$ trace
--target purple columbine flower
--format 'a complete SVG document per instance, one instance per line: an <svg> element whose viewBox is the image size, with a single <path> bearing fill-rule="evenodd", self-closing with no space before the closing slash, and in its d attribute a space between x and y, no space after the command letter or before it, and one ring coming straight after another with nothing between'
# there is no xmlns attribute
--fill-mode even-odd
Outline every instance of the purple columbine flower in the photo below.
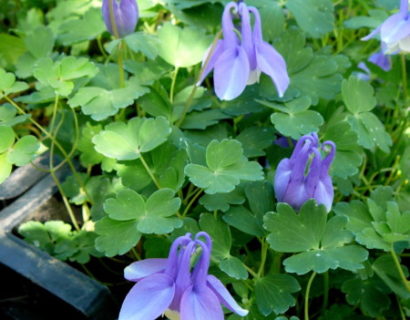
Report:
<svg viewBox="0 0 410 320"><path fill-rule="evenodd" d="M137 4L135 0L103 0L102 9L102 13L105 24L109 32L117 38L121 38L133 32L134 32L136 26L138 21L139 13Z"/></svg>
<svg viewBox="0 0 410 320"><path fill-rule="evenodd" d="M289 84L289 77L287 72L286 63L282 56L268 43L263 40L260 13L255 7L249 7L243 2L238 3L230 2L225 7L222 19L222 25L223 39L220 40L208 50L204 64L206 64L199 81L200 84L210 72L214 69L214 85L217 96L222 100L231 100L239 96L248 84L252 84L259 81L260 74L262 72L270 76L277 89L279 96L283 96ZM235 17L240 19L236 29L234 22ZM251 13L254 18L254 26L251 25Z"/></svg>
<svg viewBox="0 0 410 320"><path fill-rule="evenodd" d="M120 313L119 320L154 320L162 314L171 314L172 318L176 316L182 320L206 320L210 319L217 320L223 320L224 316L221 304L241 316L245 316L248 312L239 306L221 282L215 277L208 274L212 244L211 239L207 233L199 232L193 241L190 234L177 238L172 244L168 259L148 259L135 262L124 270L125 278L131 281L137 282L125 298ZM191 266L192 256L198 254L200 250L199 260L195 266ZM204 242L199 238L205 238Z"/></svg>
<svg viewBox="0 0 410 320"><path fill-rule="evenodd" d="M330 212L334 196L332 181L328 171L335 155L336 147L332 141L327 141L320 145L317 134L313 133L300 138L290 158L286 158L280 161L275 174L274 186L276 197L279 202L286 202L294 208L299 209L308 199L314 199L320 204L325 205ZM324 158L322 152L328 152Z"/></svg>
<svg viewBox="0 0 410 320"><path fill-rule="evenodd" d="M409 5L408 0L401 0L400 9L398 13L392 15L383 22L383 23L367 36L361 40L368 40L374 37L380 33L380 38L385 49L384 50L385 53L410 52L410 26Z"/></svg>

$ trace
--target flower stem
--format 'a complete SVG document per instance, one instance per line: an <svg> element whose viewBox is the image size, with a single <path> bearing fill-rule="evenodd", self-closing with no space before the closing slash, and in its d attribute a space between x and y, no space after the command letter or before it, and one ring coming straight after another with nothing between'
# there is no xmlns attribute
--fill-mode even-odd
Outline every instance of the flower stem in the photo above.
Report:
<svg viewBox="0 0 410 320"><path fill-rule="evenodd" d="M202 193L203 191L202 189L198 189L198 191L196 193L191 199L187 205L182 215L182 217L185 217L191 207L197 199Z"/></svg>
<svg viewBox="0 0 410 320"><path fill-rule="evenodd" d="M148 174L151 178L153 182L159 190L161 187L158 181L154 175L152 171L143 157L141 153L140 155L140 158L141 162L143 165Z"/></svg>
<svg viewBox="0 0 410 320"><path fill-rule="evenodd" d="M171 103L173 103L175 87L177 77L179 69L178 67L175 67L175 69L173 73L171 86L170 91L170 98L169 96Z"/></svg>
<svg viewBox="0 0 410 320"><path fill-rule="evenodd" d="M51 143L50 150L49 167L51 176L59 191L62 197L64 204L69 215L71 221L76 230L80 230L80 228L73 211L69 202L66 196L58 178L55 172L54 165L54 151L55 143L56 139L53 139ZM63 122L63 118L55 128L56 115L57 115L59 99L58 95L56 95L55 100L51 122L50 125L51 133L52 135L54 131L54 137L56 136Z"/></svg>
<svg viewBox="0 0 410 320"><path fill-rule="evenodd" d="M309 297L312 284L314 279L316 275L316 272L313 272L310 277L308 281L305 294L304 313L304 318L305 320L309 320Z"/></svg>
<svg viewBox="0 0 410 320"><path fill-rule="evenodd" d="M124 88L125 86L125 81L124 62L123 64L124 56L124 48L125 44L123 40L121 38L118 48L118 58L117 56L119 75L119 84L120 88Z"/></svg>
<svg viewBox="0 0 410 320"><path fill-rule="evenodd" d="M264 272L266 260L267 256L268 246L265 240L263 239L260 240L261 244L261 261L259 269L257 275L258 278L262 277Z"/></svg>
<svg viewBox="0 0 410 320"><path fill-rule="evenodd" d="M397 256L393 247L393 245L390 251L394 262L397 270L402 281L406 289L406 290L410 292L410 283L407 279L400 264L400 262Z"/></svg>

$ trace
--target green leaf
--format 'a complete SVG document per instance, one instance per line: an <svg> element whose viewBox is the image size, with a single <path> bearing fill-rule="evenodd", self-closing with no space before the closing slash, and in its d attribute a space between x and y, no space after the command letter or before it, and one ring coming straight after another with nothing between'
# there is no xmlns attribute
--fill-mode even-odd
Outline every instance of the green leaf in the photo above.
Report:
<svg viewBox="0 0 410 320"><path fill-rule="evenodd" d="M160 44L159 39L151 35L146 33L140 32L136 32L124 37L124 39L130 49L136 53L140 52L144 54L147 58L151 59L155 59L158 54L158 48Z"/></svg>
<svg viewBox="0 0 410 320"><path fill-rule="evenodd" d="M28 135L21 138L13 147L8 154L8 161L18 166L22 166L27 164L35 158L36 154L40 147L40 144L36 137Z"/></svg>
<svg viewBox="0 0 410 320"><path fill-rule="evenodd" d="M343 216L348 217L348 221L347 228L354 233L357 242L364 245L370 249L378 249L386 251L390 251L393 244L400 241L407 241L410 237L410 211L400 212L397 202L391 201L387 201L377 197L379 203L373 200L376 196L374 194L367 200L367 206L359 201L354 201L350 203L339 203L335 208L336 214Z"/></svg>
<svg viewBox="0 0 410 320"><path fill-rule="evenodd" d="M165 142L171 131L168 121L165 118L159 117L155 119L137 118L130 119L127 124L120 122L114 122L105 127L105 129L95 136L92 140L95 145L95 149L100 153L108 157L120 160L131 160L138 159L142 153L150 151L154 149Z"/></svg>
<svg viewBox="0 0 410 320"><path fill-rule="evenodd" d="M26 90L28 88L27 84L23 82L15 81L16 78L15 78L14 74L5 72L4 70L0 68L0 99L10 94L10 93L14 93Z"/></svg>
<svg viewBox="0 0 410 320"><path fill-rule="evenodd" d="M35 59L46 57L50 55L54 46L54 36L52 31L47 27L41 25L34 29L30 34L25 37L24 41L27 49Z"/></svg>
<svg viewBox="0 0 410 320"><path fill-rule="evenodd" d="M410 293L407 287L405 287L402 279L398 272L397 267L393 259L389 253L389 255L385 254L387 255L382 255L377 258L373 263L372 268L374 271L390 289L400 297L405 300L410 300ZM408 276L407 268L400 266L403 269L403 273Z"/></svg>
<svg viewBox="0 0 410 320"><path fill-rule="evenodd" d="M85 58L76 58L72 56L69 57L65 57L61 60L54 62L49 58L45 58L41 59L36 63L32 74L44 85L53 88L56 93L62 96L68 96L74 88L74 84L73 80L85 77L92 78L98 71L94 64Z"/></svg>
<svg viewBox="0 0 410 320"><path fill-rule="evenodd" d="M192 112L188 114L185 118L184 122L181 124L181 128L186 129L199 129L203 130L210 126L217 124L221 119L228 119L232 117L224 113L218 109L212 109L199 112Z"/></svg>
<svg viewBox="0 0 410 320"><path fill-rule="evenodd" d="M249 161L243 154L243 150L241 144L236 140L231 140L225 139L220 142L216 140L211 141L207 147L206 152L206 159L207 167L196 164L188 164L185 168L185 172L188 176L191 182L197 186L204 189L206 193L210 194L231 192L241 180L250 181L263 180L263 173L262 168L257 162Z"/></svg>
<svg viewBox="0 0 410 320"><path fill-rule="evenodd" d="M220 210L224 212L229 211L230 205L235 204L242 204L246 201L242 193L237 189L236 189L229 193L222 193L210 195L206 194L200 198L199 203L205 207L209 211Z"/></svg>
<svg viewBox="0 0 410 320"><path fill-rule="evenodd" d="M4 182L9 176L11 174L12 168L12 163L9 162L7 158L7 153L3 153L5 154L0 154L0 184Z"/></svg>
<svg viewBox="0 0 410 320"><path fill-rule="evenodd" d="M386 131L384 126L380 120L378 119L376 115L370 112L363 112L358 114L352 115L347 118L353 130L358 134L359 144L368 149L374 149L376 146L386 153L390 153L390 147L392 144L392 140L390 136Z"/></svg>
<svg viewBox="0 0 410 320"><path fill-rule="evenodd" d="M201 214L199 221L200 228L209 234L213 240L212 258L216 261L219 262L230 257L230 251L232 243L232 239L230 230L228 225L224 223L219 219L210 214Z"/></svg>
<svg viewBox="0 0 410 320"><path fill-rule="evenodd" d="M223 219L225 222L243 232L254 236L259 237L263 236L265 232L264 231L262 226L255 215L243 206L234 206L224 214Z"/></svg>
<svg viewBox="0 0 410 320"><path fill-rule="evenodd" d="M258 127L248 127L243 130L236 138L239 142L240 141L244 149L244 155L247 157L259 157L265 155L264 149L266 149L272 145L272 138L274 135L274 129L270 127Z"/></svg>
<svg viewBox="0 0 410 320"><path fill-rule="evenodd" d="M110 116L117 114L119 110L124 108L134 103L135 100L149 91L149 89L141 86L137 83L136 78L133 78L129 81L127 81L125 88L109 90L99 87L86 87L80 88L76 94L68 101L69 105L73 108L80 106L83 113L87 115L90 115L93 120L99 121L107 119Z"/></svg>
<svg viewBox="0 0 410 320"><path fill-rule="evenodd" d="M104 158L101 154L96 151L92 142L92 138L99 133L102 129L102 125L93 125L88 122L82 127L81 134L78 144L78 150L81 152L80 157L81 164L85 167L92 166L101 162Z"/></svg>
<svg viewBox="0 0 410 320"><path fill-rule="evenodd" d="M219 262L219 268L232 278L239 280L246 280L248 277L248 273L244 265L240 259L230 256L232 257L227 258Z"/></svg>
<svg viewBox="0 0 410 320"><path fill-rule="evenodd" d="M345 104L347 108L350 112L354 114L362 112L370 111L376 106L377 102L374 94L374 90L370 83L366 81L361 80L355 76L351 75L348 80L343 80L342 85L342 97Z"/></svg>
<svg viewBox="0 0 410 320"><path fill-rule="evenodd" d="M311 104L309 97L302 97L286 104L287 108L283 110L287 113L275 113L271 115L271 121L275 126L276 129L283 135L292 137L293 139L297 139L301 136L313 132L317 132L324 121L322 116L317 111L308 110ZM270 105L270 103L261 101L262 104L266 105Z"/></svg>
<svg viewBox="0 0 410 320"><path fill-rule="evenodd" d="M383 316L384 312L389 309L391 302L389 296L387 295L388 291L381 281L374 277L363 280L358 277L345 281L342 286L342 290L346 295L346 299L348 303L355 306L359 305L364 315L374 318Z"/></svg>
<svg viewBox="0 0 410 320"><path fill-rule="evenodd" d="M0 126L0 138L1 136L0 145L0 153L2 153L6 151L14 144L15 138L15 134L12 128L4 126Z"/></svg>
<svg viewBox="0 0 410 320"><path fill-rule="evenodd" d="M265 317L272 313L280 314L286 312L290 307L295 306L296 300L292 295L292 293L298 292L301 288L297 280L291 276L286 274L272 274L265 277L257 279L255 282L255 288L256 302L259 310Z"/></svg>
<svg viewBox="0 0 410 320"><path fill-rule="evenodd" d="M289 252L298 253L284 260L284 264L287 272L294 272L298 274L303 274L313 271L320 273L333 269L340 268L353 271L363 268L362 262L367 258L368 252L361 247L354 245L348 245L352 240L352 236L350 232L345 229L347 222L346 218L338 217L334 217L327 221L326 210L324 206L317 206L313 200L304 204L300 211L299 216L289 205L282 203L278 204L276 213L269 213L265 215L264 226L270 233L267 239L272 249L281 252Z"/></svg>
<svg viewBox="0 0 410 320"><path fill-rule="evenodd" d="M4 33L0 33L0 66L7 68L15 65L19 59L26 50L24 42L21 38Z"/></svg>
<svg viewBox="0 0 410 320"><path fill-rule="evenodd" d="M211 42L208 36L205 35L204 31L190 27L181 28L166 22L158 32L158 37L160 42L159 55L170 64L178 68L183 67L189 67L201 62L205 53Z"/></svg>
<svg viewBox="0 0 410 320"><path fill-rule="evenodd" d="M342 178L346 178L354 175L359 172L359 166L362 164L363 152L358 143L357 135L351 128L347 121L328 121L323 138L324 141L328 140L333 141L336 145L336 156L332 164L331 171L332 176L336 176Z"/></svg>
<svg viewBox="0 0 410 320"><path fill-rule="evenodd" d="M120 255L124 254L136 245L141 237L141 233L137 229L137 222L133 220L129 221L117 221L106 217L96 222L96 231L99 235L95 242L97 250L104 252L106 256L111 257L119 254Z"/></svg>
<svg viewBox="0 0 410 320"><path fill-rule="evenodd" d="M116 198L107 199L104 203L104 209L112 220L127 221L133 220L137 222L137 229L143 233L151 233L162 234L170 232L177 228L182 226L182 221L176 218L168 218L177 212L182 201L178 198L174 198L174 190L163 188L153 193L146 201L141 195L130 189L122 189L116 194Z"/></svg>
<svg viewBox="0 0 410 320"><path fill-rule="evenodd" d="M297 22L299 26L313 38L319 38L327 33L332 31L334 23L333 4L331 0L289 0L286 5L290 12L294 15Z"/></svg>
<svg viewBox="0 0 410 320"><path fill-rule="evenodd" d="M99 35L106 30L103 20L101 17L101 10L96 8L92 8L86 12L82 18L70 19L61 24L59 28L58 35L58 41L65 46L70 46L70 45L88 40L93 40Z"/></svg>

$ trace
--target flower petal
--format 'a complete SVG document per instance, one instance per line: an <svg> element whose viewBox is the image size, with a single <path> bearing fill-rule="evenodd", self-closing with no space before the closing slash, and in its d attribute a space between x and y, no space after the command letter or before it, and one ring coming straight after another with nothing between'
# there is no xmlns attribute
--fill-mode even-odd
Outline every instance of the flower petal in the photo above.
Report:
<svg viewBox="0 0 410 320"><path fill-rule="evenodd" d="M170 304L173 298L175 290L174 280L169 276L165 274L154 274L142 280L136 284L134 286L127 295L120 310L119 320L155 320L162 314L163 314Z"/></svg>
<svg viewBox="0 0 410 320"><path fill-rule="evenodd" d="M322 204L326 206L328 213L331 209L334 197L334 191L332 183L330 176L328 176L324 178L321 178L317 184L313 197L317 202L318 204Z"/></svg>
<svg viewBox="0 0 410 320"><path fill-rule="evenodd" d="M167 259L144 259L146 260L137 261L131 264L124 269L124 276L126 280L133 281L137 281L158 272L165 270Z"/></svg>
<svg viewBox="0 0 410 320"><path fill-rule="evenodd" d="M224 318L223 310L217 297L212 290L207 287L203 287L199 290L193 290L193 287L191 285L185 292L182 298L181 303L181 320L223 320Z"/></svg>
<svg viewBox="0 0 410 320"><path fill-rule="evenodd" d="M210 289L215 293L221 303L227 308L233 312L241 316L245 316L248 314L248 310L244 309L240 307L220 280L215 277L211 275L207 275L207 284Z"/></svg>
<svg viewBox="0 0 410 320"><path fill-rule="evenodd" d="M275 174L274 181L274 188L276 197L279 202L283 202L284 195L287 189L291 175L292 172L289 159L287 158L286 158L281 160L277 167Z"/></svg>
<svg viewBox="0 0 410 320"><path fill-rule="evenodd" d="M400 13L390 16L382 25L380 33L381 35L381 40L386 43L389 48L393 46L402 39L410 35L410 22Z"/></svg>
<svg viewBox="0 0 410 320"><path fill-rule="evenodd" d="M270 45L267 43L262 41L262 42L256 44L256 53L257 65L260 70L270 76L276 87L278 91L279 96L282 97L289 85L290 80L287 71L286 63L282 56Z"/></svg>
<svg viewBox="0 0 410 320"><path fill-rule="evenodd" d="M238 47L225 50L216 62L214 70L214 79L215 91L218 97L222 100L232 100L240 95L245 88L249 77L250 68L248 59L246 53L242 47Z"/></svg>
<svg viewBox="0 0 410 320"><path fill-rule="evenodd" d="M213 45L207 49L204 55L202 66L206 66L202 72L199 80L197 84L198 85L202 82L211 71L214 67L216 62L223 51L223 40L218 40L213 49ZM211 57L208 58L208 57L211 53Z"/></svg>

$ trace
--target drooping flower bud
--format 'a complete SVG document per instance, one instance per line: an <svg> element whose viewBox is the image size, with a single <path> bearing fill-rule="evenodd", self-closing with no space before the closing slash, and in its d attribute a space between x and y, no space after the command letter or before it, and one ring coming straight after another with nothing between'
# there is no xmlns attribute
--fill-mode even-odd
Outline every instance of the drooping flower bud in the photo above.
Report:
<svg viewBox="0 0 410 320"><path fill-rule="evenodd" d="M280 202L286 202L294 208L299 209L304 203L310 199L314 199L320 204L324 204L329 212L332 205L334 194L332 182L329 172L329 168L334 158L336 149L335 145L332 141L327 141L320 145L317 134L314 133L300 138L290 158L286 158L281 161L278 166L275 175L274 187L277 200ZM322 156L322 152L327 153L325 157Z"/></svg>
<svg viewBox="0 0 410 320"><path fill-rule="evenodd" d="M139 13L137 4L135 0L103 0L102 11L103 18L106 26L109 32L116 37L121 38L133 32L134 32L136 26L138 21Z"/></svg>

